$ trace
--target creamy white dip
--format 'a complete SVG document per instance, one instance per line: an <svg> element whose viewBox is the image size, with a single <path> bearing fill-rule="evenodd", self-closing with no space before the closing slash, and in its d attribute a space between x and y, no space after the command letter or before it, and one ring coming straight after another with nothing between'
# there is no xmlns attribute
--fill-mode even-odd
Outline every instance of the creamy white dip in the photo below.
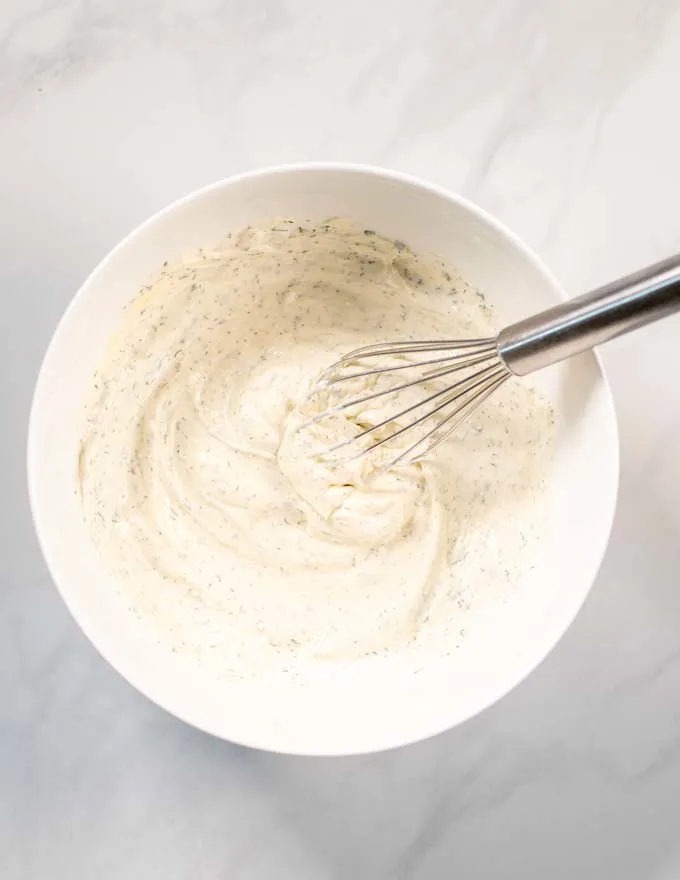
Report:
<svg viewBox="0 0 680 880"><path fill-rule="evenodd" d="M364 412L305 425L317 404L306 397L320 371L350 349L383 340L490 336L495 332L492 311L483 298L437 258L414 255L406 246L340 220L318 225L282 221L248 229L179 266L168 267L132 301L93 381L79 463L84 516L95 544L133 611L155 625L159 638L214 664L224 674L246 676L284 669L294 673L314 664L354 660L377 653L424 649L438 657L455 647L464 633L466 618L481 603L506 599L529 566L544 531L543 490L549 467L554 421L549 404L525 382L510 380L453 436L424 462L384 471L373 458L336 463L318 455L320 449L385 416L386 400L366 407Z"/></svg>

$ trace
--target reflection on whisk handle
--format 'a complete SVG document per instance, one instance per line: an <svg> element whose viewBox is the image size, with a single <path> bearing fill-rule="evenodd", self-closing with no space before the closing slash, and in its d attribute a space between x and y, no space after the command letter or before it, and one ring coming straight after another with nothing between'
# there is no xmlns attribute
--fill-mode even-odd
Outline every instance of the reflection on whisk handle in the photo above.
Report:
<svg viewBox="0 0 680 880"><path fill-rule="evenodd" d="M498 351L508 368L516 375L526 375L590 349L613 338L672 314L680 310L680 255L677 255L510 326L501 331L498 336Z"/></svg>

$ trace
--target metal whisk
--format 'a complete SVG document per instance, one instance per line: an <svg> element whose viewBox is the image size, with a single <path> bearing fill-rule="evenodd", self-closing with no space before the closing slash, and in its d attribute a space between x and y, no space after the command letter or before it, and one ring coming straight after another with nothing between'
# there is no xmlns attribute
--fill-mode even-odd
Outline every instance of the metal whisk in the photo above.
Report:
<svg viewBox="0 0 680 880"><path fill-rule="evenodd" d="M402 436L419 435L390 464L415 462L434 450L485 400L511 376L524 376L571 357L637 328L680 311L680 259L678 255L507 327L494 338L380 343L351 351L323 372L314 393L322 391L336 397L333 403L313 421L362 406L378 398L434 383L434 390L376 423L363 425L356 435L332 447L329 453L354 445L361 456ZM342 388L352 388L350 380L370 377L369 381L383 383L360 396L342 395Z"/></svg>

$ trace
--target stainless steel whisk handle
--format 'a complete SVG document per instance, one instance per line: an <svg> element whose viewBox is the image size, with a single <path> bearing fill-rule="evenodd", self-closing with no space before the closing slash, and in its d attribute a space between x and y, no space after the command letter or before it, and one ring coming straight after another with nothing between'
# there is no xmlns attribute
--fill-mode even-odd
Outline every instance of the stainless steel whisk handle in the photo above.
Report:
<svg viewBox="0 0 680 880"><path fill-rule="evenodd" d="M680 255L676 255L576 298L509 326L499 333L497 341L499 355L513 374L523 376L564 360L644 325L680 311Z"/></svg>

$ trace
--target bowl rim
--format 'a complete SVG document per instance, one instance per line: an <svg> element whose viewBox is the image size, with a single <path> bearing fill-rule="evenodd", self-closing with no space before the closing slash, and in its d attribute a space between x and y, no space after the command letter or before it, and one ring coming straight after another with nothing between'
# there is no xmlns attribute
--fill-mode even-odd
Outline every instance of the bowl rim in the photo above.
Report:
<svg viewBox="0 0 680 880"><path fill-rule="evenodd" d="M534 251L512 230L494 216L467 198L418 176L372 164L333 161L310 161L263 166L225 177L186 193L152 214L131 230L100 259L82 282L64 310L45 349L35 383L29 412L26 448L26 471L29 503L36 536L52 582L76 623L99 654L132 687L160 708L194 728L231 743L276 753L303 756L349 756L388 750L424 740L463 724L496 703L517 687L541 665L558 645L580 611L596 580L608 547L617 507L620 477L620 443L618 421L613 394L601 357L596 350L592 351L597 366L599 381L611 415L612 447L610 451L613 482L611 502L602 542L589 584L569 615L565 615L559 633L548 650L516 680L494 694L491 700L462 716L452 724L445 721L421 737L395 735L385 744L342 750L325 749L297 751L278 747L265 735L242 740L195 721L180 709L155 696L127 670L123 673L114 652L104 648L91 633L86 617L56 572L57 565L44 527L36 483L39 452L36 424L52 360L61 344L61 339L73 314L87 294L87 289L100 273L145 230L161 222L168 216L211 193L254 179L314 172L349 173L364 175L414 187L446 201L455 203L503 236L533 264L552 286L555 293L563 300L569 299L560 282Z"/></svg>

